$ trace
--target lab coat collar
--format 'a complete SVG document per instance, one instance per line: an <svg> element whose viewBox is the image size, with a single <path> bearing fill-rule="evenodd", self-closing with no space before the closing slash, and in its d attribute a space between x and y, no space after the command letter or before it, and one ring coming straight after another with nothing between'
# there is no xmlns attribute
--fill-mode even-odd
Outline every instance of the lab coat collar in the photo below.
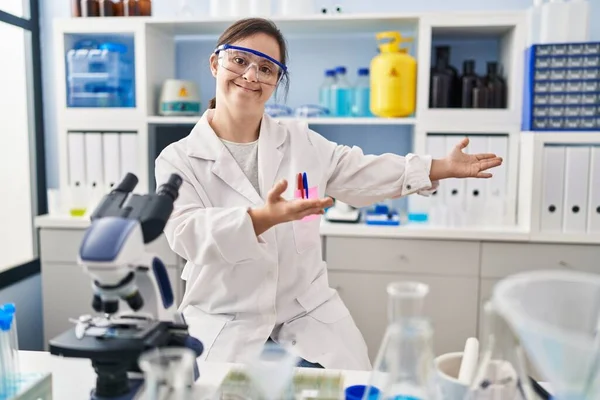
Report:
<svg viewBox="0 0 600 400"><path fill-rule="evenodd" d="M256 191L235 160L216 134L208 122L212 115L213 110L207 110L193 129L187 142L187 156L215 161L212 167L212 172L239 193L243 195L253 203L258 205L263 204L268 192L273 186L283 155L281 148L287 137L287 128L277 121L265 114L261 122L258 145L258 167L260 194Z"/></svg>

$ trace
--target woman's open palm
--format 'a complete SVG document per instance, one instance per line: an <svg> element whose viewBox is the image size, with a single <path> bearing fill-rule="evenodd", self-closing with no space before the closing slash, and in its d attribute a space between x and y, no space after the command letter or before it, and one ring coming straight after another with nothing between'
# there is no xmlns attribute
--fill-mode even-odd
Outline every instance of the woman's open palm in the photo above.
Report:
<svg viewBox="0 0 600 400"><path fill-rule="evenodd" d="M492 177L492 174L488 172L483 172L501 165L503 161L502 158L490 153L468 154L462 151L469 145L469 138L465 138L456 145L447 157L448 165L450 172L450 176L461 178L488 178Z"/></svg>

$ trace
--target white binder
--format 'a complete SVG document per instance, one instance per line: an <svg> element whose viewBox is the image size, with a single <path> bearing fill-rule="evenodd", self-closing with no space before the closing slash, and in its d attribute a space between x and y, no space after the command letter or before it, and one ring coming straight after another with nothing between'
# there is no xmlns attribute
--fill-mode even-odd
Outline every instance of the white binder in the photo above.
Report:
<svg viewBox="0 0 600 400"><path fill-rule="evenodd" d="M137 134L133 133L120 133L120 181L128 173L135 174L139 179L138 172L138 157L137 153L138 149L137 142Z"/></svg>
<svg viewBox="0 0 600 400"><path fill-rule="evenodd" d="M550 146L546 145L543 150L542 193L542 198L540 214L540 230L546 232L562 232L563 208L563 202L565 178L565 147L559 146Z"/></svg>
<svg viewBox="0 0 600 400"><path fill-rule="evenodd" d="M121 179L120 156L120 139L118 133L102 133L103 149L103 169L105 180L105 186L109 192L113 187L117 186Z"/></svg>
<svg viewBox="0 0 600 400"><path fill-rule="evenodd" d="M600 146L595 146L591 148L590 169L590 177L588 186L589 190L588 211L587 231L590 233L600 233Z"/></svg>
<svg viewBox="0 0 600 400"><path fill-rule="evenodd" d="M467 225L474 226L479 226L484 225L486 193L486 180L477 178L465 180L466 188L465 196L466 212L466 219ZM469 154L487 153L488 144L487 137L488 136L477 135L468 137L470 142L466 149Z"/></svg>
<svg viewBox="0 0 600 400"><path fill-rule="evenodd" d="M446 181L440 181L438 189L430 197L430 202L429 207L430 211L429 216L429 221L431 225L443 226L447 225L447 205L445 201L445 191ZM426 148L426 152L434 159L440 159L446 157L446 139L445 135L427 135Z"/></svg>
<svg viewBox="0 0 600 400"><path fill-rule="evenodd" d="M86 174L85 151L85 140L84 133L78 132L70 132L67 134L68 140L68 181L70 186L76 186L83 187L86 183Z"/></svg>
<svg viewBox="0 0 600 400"><path fill-rule="evenodd" d="M463 226L466 224L465 204L466 184L465 179L453 178L445 179L444 186L444 196L448 209L448 226L458 227ZM450 154L454 147L464 138L457 135L448 135L446 138L446 154Z"/></svg>
<svg viewBox="0 0 600 400"><path fill-rule="evenodd" d="M99 188L104 184L103 173L102 137L100 132L87 132L85 135L85 151L86 173L86 178L88 187L95 188Z"/></svg>
<svg viewBox="0 0 600 400"><path fill-rule="evenodd" d="M495 154L503 159L503 164L488 171L493 174L492 178L486 180L486 210L485 214L486 220L486 224L496 226L514 222L508 220L506 213L507 209L506 205L507 199L507 166L510 161L508 158L508 136L502 135L494 135L487 138L487 152Z"/></svg>
<svg viewBox="0 0 600 400"><path fill-rule="evenodd" d="M590 158L590 148L587 146L568 146L566 150L564 204L563 217L563 231L570 233L582 233L586 232L588 205L588 193Z"/></svg>

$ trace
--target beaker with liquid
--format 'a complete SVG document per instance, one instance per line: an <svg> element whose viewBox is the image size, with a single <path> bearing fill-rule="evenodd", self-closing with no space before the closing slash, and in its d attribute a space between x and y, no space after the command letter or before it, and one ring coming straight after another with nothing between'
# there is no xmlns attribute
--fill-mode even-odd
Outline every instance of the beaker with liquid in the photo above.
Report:
<svg viewBox="0 0 600 400"><path fill-rule="evenodd" d="M433 330L430 320L424 315L423 308L425 299L429 292L428 285L418 282L395 282L388 285L387 289L388 297L388 315L389 323L372 372L363 400L435 400L435 393L432 344L433 336Z"/></svg>
<svg viewBox="0 0 600 400"><path fill-rule="evenodd" d="M144 399L149 400L157 400L165 398L180 400L193 400L194 368L194 364L196 361L196 355L194 351L188 348L182 347L171 347L169 348L157 348L147 351L141 355L138 361L139 366L144 374Z"/></svg>

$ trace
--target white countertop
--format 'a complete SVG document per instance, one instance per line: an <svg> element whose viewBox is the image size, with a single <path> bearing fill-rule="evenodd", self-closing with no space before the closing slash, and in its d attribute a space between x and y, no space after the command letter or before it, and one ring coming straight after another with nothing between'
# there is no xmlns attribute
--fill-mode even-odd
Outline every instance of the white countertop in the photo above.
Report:
<svg viewBox="0 0 600 400"><path fill-rule="evenodd" d="M90 400L90 391L95 385L95 375L90 360L58 357L45 352L20 351L19 360L22 372L37 372L52 373L53 398L63 400ZM232 365L221 363L199 363L200 377L196 384L206 386L218 386L224 378ZM357 384L366 384L370 372L363 371L343 371L345 387Z"/></svg>
<svg viewBox="0 0 600 400"><path fill-rule="evenodd" d="M480 228L476 227L455 228L449 227L414 224L397 226L375 226L362 223L355 224L347 223L333 223L322 219L320 230L321 236L354 237L381 238L403 238L453 240L488 241L526 242L545 243L596 244L600 244L600 234L564 234L534 233L516 226ZM85 229L90 225L89 217L73 217L66 215L43 215L35 218L35 224L36 228L55 229Z"/></svg>

